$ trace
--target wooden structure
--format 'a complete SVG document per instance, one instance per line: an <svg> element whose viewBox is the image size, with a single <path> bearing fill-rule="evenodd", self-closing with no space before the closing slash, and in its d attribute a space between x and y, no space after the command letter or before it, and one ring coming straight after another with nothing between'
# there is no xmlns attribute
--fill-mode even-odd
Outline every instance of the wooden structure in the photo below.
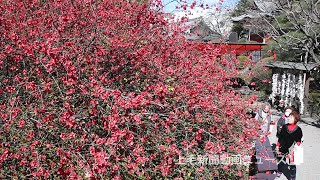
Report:
<svg viewBox="0 0 320 180"><path fill-rule="evenodd" d="M303 114L308 111L308 102L310 98L309 95L309 85L312 78L312 74L320 68L320 64L314 63L307 63L309 64L304 63L276 61L267 64L264 66L271 68L273 76L272 81L272 97L280 96L286 105L292 105L293 101L298 101L300 114Z"/></svg>
<svg viewBox="0 0 320 180"><path fill-rule="evenodd" d="M206 23L202 17L197 17L199 18L190 19L182 25L185 29L184 33L183 33L187 40L191 41L210 42L215 41L213 42L218 42L222 40L224 41L223 38L223 36L217 32L211 29L209 25Z"/></svg>
<svg viewBox="0 0 320 180"><path fill-rule="evenodd" d="M216 48L220 50L219 54L226 54L245 55L249 55L250 52L256 51L260 52L260 58L261 56L261 51L264 45L267 45L263 43L223 43L209 42L207 43L202 43L198 45L198 47L201 51L202 50L206 48Z"/></svg>
<svg viewBox="0 0 320 180"><path fill-rule="evenodd" d="M269 39L269 38L266 33L262 31L264 24L262 23L261 25L262 20L260 20L264 17L269 17L274 15L277 11L277 7L273 0L254 0L250 1L249 0L250 5L250 9L249 7L244 13L232 18L233 23L240 24L243 29L239 29L238 32L237 33L239 34L240 38L244 38L249 41L255 41L263 43L266 43Z"/></svg>
<svg viewBox="0 0 320 180"><path fill-rule="evenodd" d="M249 56L251 53L253 61L259 61L261 58L261 50L266 44L261 41L253 42L248 42L242 43L238 42L238 38L236 33L231 33L228 39L224 38L224 36L213 30L208 26L202 17L198 17L200 18L190 19L182 25L186 29L183 34L186 38L186 39L195 43L197 48L201 51L208 49L217 49L219 50L218 54L223 55L236 55L234 56L244 55Z"/></svg>

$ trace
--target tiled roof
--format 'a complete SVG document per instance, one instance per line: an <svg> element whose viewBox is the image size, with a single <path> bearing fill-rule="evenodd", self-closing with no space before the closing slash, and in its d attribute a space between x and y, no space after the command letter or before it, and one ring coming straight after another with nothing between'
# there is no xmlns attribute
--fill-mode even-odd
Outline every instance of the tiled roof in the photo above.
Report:
<svg viewBox="0 0 320 180"><path fill-rule="evenodd" d="M288 69L292 69L306 71L310 71L318 67L320 67L320 64L316 63L307 63L309 64L302 63L290 62L278 61L274 61L276 62L271 62L265 65L265 66L273 68L279 68Z"/></svg>
<svg viewBox="0 0 320 180"><path fill-rule="evenodd" d="M189 21L184 23L184 27L186 28L185 33L185 37L189 40L199 40L207 42L208 41L217 41L221 39L222 37L222 35L212 30L205 22L202 17L198 17L200 18L189 19ZM196 29L201 31L202 30L206 32L201 32L205 34L199 34L196 32L191 32L195 30Z"/></svg>
<svg viewBox="0 0 320 180"><path fill-rule="evenodd" d="M258 10L253 10L251 9L246 11L245 14L235 17L232 18L232 21L236 21L234 22L240 21L246 18L252 19L256 18L260 18L266 16L272 16L272 14L278 10L277 5L275 2L268 0L254 0L254 4L256 5L257 9Z"/></svg>
<svg viewBox="0 0 320 180"><path fill-rule="evenodd" d="M257 6L259 10L265 13L271 13L277 10L277 6L275 2L268 0L255 0L254 2L256 6Z"/></svg>

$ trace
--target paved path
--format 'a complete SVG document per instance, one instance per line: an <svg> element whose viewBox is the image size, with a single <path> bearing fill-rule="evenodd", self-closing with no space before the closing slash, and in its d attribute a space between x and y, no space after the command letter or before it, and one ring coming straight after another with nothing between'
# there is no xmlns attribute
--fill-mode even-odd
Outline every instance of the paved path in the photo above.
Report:
<svg viewBox="0 0 320 180"><path fill-rule="evenodd" d="M297 180L320 180L320 123L319 123L315 120L310 118L306 118L302 117L302 122L297 123L301 128L303 132L303 136L304 140L303 144L302 144L304 148L304 163L299 166L297 166ZM276 143L277 139L275 133L276 135L276 127L274 127L272 133L270 137L270 143ZM277 121L280 117L281 116L273 115L273 119ZM287 178L283 175L282 175L279 180L286 180Z"/></svg>

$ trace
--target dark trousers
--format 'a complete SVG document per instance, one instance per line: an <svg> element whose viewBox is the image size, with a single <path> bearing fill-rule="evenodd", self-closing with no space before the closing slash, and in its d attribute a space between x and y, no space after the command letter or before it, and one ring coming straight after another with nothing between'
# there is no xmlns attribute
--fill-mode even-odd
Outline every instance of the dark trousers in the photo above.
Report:
<svg viewBox="0 0 320 180"><path fill-rule="evenodd" d="M284 174L287 178L289 180L295 180L296 178L296 165L291 164L288 162L287 161L286 157L279 156L277 157L278 161L278 172L280 172Z"/></svg>

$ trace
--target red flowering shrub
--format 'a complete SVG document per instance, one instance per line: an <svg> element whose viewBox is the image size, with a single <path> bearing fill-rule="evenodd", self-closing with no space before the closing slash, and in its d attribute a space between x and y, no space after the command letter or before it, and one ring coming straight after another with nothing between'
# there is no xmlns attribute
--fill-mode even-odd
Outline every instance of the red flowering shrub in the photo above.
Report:
<svg viewBox="0 0 320 180"><path fill-rule="evenodd" d="M1 32L0 61L0 178L18 178L103 179L156 179L164 177L175 178L191 176L199 178L208 178L218 174L222 177L231 176L241 176L241 166L237 165L198 166L178 165L179 155L186 157L189 154L247 154L250 146L250 140L257 135L257 125L245 115L245 109L252 100L242 99L226 86L228 79L238 74L234 65L236 61L223 58L215 58L219 49L209 49L199 52L179 34L175 27L168 24L161 13L152 10L145 4L138 4L126 1L112 0L100 1L64 0L49 1L43 0L1 0L0 5L0 28Z"/></svg>

